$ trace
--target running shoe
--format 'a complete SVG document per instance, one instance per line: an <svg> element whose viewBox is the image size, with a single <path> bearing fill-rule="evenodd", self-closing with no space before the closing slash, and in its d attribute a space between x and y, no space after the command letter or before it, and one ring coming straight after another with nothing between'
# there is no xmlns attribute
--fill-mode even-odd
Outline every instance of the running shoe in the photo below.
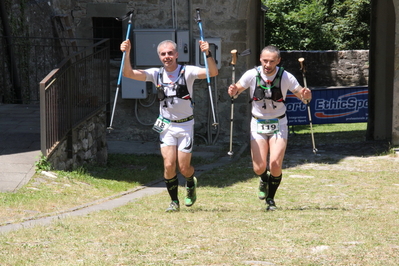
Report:
<svg viewBox="0 0 399 266"><path fill-rule="evenodd" d="M274 200L270 198L269 197L266 201L266 203L268 206L266 208L267 211L273 211L277 209L276 205Z"/></svg>
<svg viewBox="0 0 399 266"><path fill-rule="evenodd" d="M268 189L268 183L263 181L260 178L259 185L258 198L261 200L265 200L266 198L267 191Z"/></svg>
<svg viewBox="0 0 399 266"><path fill-rule="evenodd" d="M166 210L166 212L179 212L180 208L179 203L178 203L174 201L172 201L169 206Z"/></svg>
<svg viewBox="0 0 399 266"><path fill-rule="evenodd" d="M193 177L194 182L194 186L192 187L187 187L186 185L186 189L187 193L185 199L185 205L188 207L192 206L196 201L196 193L197 181L196 177Z"/></svg>

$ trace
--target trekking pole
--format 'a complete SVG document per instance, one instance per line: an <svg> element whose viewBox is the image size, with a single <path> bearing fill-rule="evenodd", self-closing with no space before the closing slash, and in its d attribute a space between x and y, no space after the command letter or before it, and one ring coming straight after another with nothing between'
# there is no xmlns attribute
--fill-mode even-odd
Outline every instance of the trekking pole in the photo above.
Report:
<svg viewBox="0 0 399 266"><path fill-rule="evenodd" d="M307 106L308 114L310 127L311 133L312 142L313 148L313 153L316 154L318 150L317 149L315 145L314 135L313 131L312 122L312 117L311 115L310 104L308 100L306 104ZM307 84L305 72L306 72L304 65L304 58L299 58L298 60L300 64L301 68L299 69L301 70L304 84L304 87L307 88Z"/></svg>
<svg viewBox="0 0 399 266"><path fill-rule="evenodd" d="M216 119L213 101L211 85L209 71L206 54L207 53L203 52L203 56L206 70L207 82L209 92L211 108L212 110L213 119L213 123L212 125L216 127L218 124L216 121ZM200 35L201 41L204 41L202 25L202 22L200 16L200 10L198 7L196 10L197 16L196 21L198 24L200 32Z"/></svg>
<svg viewBox="0 0 399 266"><path fill-rule="evenodd" d="M113 128L112 127L113 121L116 105L121 82L123 69L125 58L126 53L124 50L122 58L121 63L117 85L114 101L112 113L109 127L106 129L108 129L110 133ZM116 20L121 21L123 21L129 18L127 29L126 38L125 40L128 40L130 35L131 26L132 22L133 11L134 10L130 11L123 17L119 18L117 16Z"/></svg>
<svg viewBox="0 0 399 266"><path fill-rule="evenodd" d="M231 107L230 126L230 149L228 153L229 156L231 156L234 154L232 146L233 130L233 125L234 107L234 102L235 96L232 96L231 99ZM235 84L235 67L237 59L237 50L235 49L231 51L232 58L230 63L232 67L232 84Z"/></svg>
<svg viewBox="0 0 399 266"><path fill-rule="evenodd" d="M237 57L238 55L242 56L246 56L250 54L252 50L248 49L240 53L238 53L236 49L234 49L231 51L232 57L230 65L232 66L232 84L235 84L235 66L237 61ZM233 130L233 126L234 106L234 99L238 98L237 97L236 95L231 97L231 108L230 127L230 149L228 153L229 156L232 156L234 154L232 146Z"/></svg>

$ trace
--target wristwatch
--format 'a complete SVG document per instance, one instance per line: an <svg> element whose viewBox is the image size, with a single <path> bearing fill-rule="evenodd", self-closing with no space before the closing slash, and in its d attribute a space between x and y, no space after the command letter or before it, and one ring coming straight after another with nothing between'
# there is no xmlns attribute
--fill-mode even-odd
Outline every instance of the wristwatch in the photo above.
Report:
<svg viewBox="0 0 399 266"><path fill-rule="evenodd" d="M212 57L212 55L211 51L208 51L208 55L206 55L206 58Z"/></svg>

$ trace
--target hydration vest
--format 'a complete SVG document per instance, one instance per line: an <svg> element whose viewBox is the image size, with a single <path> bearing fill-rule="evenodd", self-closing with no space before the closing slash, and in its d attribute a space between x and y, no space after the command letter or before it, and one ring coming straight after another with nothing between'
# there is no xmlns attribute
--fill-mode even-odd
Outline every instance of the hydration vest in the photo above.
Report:
<svg viewBox="0 0 399 266"><path fill-rule="evenodd" d="M164 107L167 107L166 98L171 98L172 99L170 103L170 104L174 104L173 99L175 97L186 100L190 100L192 103L192 99L189 93L186 83L184 72L185 72L185 68L186 66L185 65L180 67L180 72L176 80L172 85L173 85L172 91L176 91L174 95L166 95L165 91L165 87L170 87L170 84L166 84L162 82L163 80L164 67L161 67L158 74L157 84L157 90L158 100L161 101L165 100Z"/></svg>
<svg viewBox="0 0 399 266"><path fill-rule="evenodd" d="M281 79L284 71L284 67L279 67L279 69L274 79L268 85L266 81L265 82L261 76L261 75L260 71L258 67L256 67L257 74L256 81L256 86L254 91L253 96L250 102L255 101L259 101L263 100L264 104L262 108L266 109L265 99L272 100L273 108L275 108L273 102L281 102L285 103L281 89Z"/></svg>

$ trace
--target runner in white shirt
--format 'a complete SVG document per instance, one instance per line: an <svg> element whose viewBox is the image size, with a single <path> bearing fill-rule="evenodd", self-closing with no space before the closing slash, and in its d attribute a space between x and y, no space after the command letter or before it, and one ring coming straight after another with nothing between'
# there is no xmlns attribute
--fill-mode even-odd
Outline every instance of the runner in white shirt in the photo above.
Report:
<svg viewBox="0 0 399 266"><path fill-rule="evenodd" d="M194 175L195 170L191 163L193 141L194 135L193 128L194 124L193 109L191 98L193 94L193 84L196 79L203 79L207 78L206 69L195 66L186 65L188 66L179 65L177 61L178 57L177 47L175 42L168 40L161 42L158 46L157 51L163 67L159 68L151 68L146 70L132 69L130 59L131 44L128 39L121 44L121 51L126 52L123 73L124 76L136 80L153 82L157 86L158 96L160 103L160 114L152 129L160 133L161 151L164 163L164 177L167 189L171 198L171 202L166 211L169 212L180 211L180 206L178 196L178 189L177 166L186 180L186 187L187 193L184 202L187 207L193 206L197 198L196 193L197 180ZM218 68L209 50L209 43L204 41L199 41L201 51L206 53L209 75L211 77L218 75Z"/></svg>
<svg viewBox="0 0 399 266"><path fill-rule="evenodd" d="M229 86L228 91L230 96L235 97L248 88L250 88L250 92L252 107L251 132L251 153L254 173L259 176L260 180L258 195L259 199L266 200L267 207L266 210L276 210L274 198L277 190L282 178L282 165L287 144L288 134L288 129L286 113L286 107L284 102L288 89L297 97L306 104L312 99L311 91L307 88L302 88L294 76L290 73L277 66L281 60L279 48L270 45L265 47L262 51L260 57L261 65L253 69L246 71L238 82ZM269 163L267 160L269 154Z"/></svg>

